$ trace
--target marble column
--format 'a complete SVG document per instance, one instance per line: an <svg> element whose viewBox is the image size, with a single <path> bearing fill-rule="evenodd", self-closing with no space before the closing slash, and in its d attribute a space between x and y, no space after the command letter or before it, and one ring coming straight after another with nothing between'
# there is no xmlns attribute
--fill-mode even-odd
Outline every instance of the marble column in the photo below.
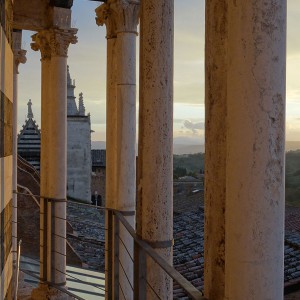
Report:
<svg viewBox="0 0 300 300"><path fill-rule="evenodd" d="M14 192L17 192L17 166L18 154L17 147L18 125L18 76L19 72L18 70L20 62L22 64L26 63L26 51L21 49L22 37L22 31L13 31L13 41L14 49L13 47L14 57L14 68L13 72L14 80L13 106L13 185L12 187ZM13 197L12 204L13 208L12 219L12 246L13 260L15 265L17 258L17 243L18 245L17 238L17 194L13 192Z"/></svg>
<svg viewBox="0 0 300 300"><path fill-rule="evenodd" d="M285 81L286 59L286 1L275 0L271 2L251 0L243 3L219 1L210 1L206 8L207 23L206 48L206 158L205 176L206 194L205 286L205 296L210 299L283 299L284 223L285 123ZM213 148L219 145L220 155ZM215 213L213 207L220 206ZM219 221L220 209L223 215ZM222 141L214 144L221 137Z"/></svg>
<svg viewBox="0 0 300 300"><path fill-rule="evenodd" d="M113 202L106 205L111 205L116 209L124 212L125 217L134 228L135 226L136 176L136 153L135 149L136 141L136 44L137 28L139 13L139 1L110 1L102 5L96 10L97 16L97 21L99 25L106 24L108 33L108 42L108 90L107 131L108 129L107 143L112 146L111 148L114 154L114 162L111 163L115 175L112 179L114 197ZM129 284L133 285L133 265L127 251L133 256L133 240L124 228L121 225L120 232L120 254L119 259L121 265L119 269L121 289L119 293L127 299L132 299L133 295ZM115 121L112 128L108 128L111 118ZM112 116L108 115L112 112Z"/></svg>
<svg viewBox="0 0 300 300"><path fill-rule="evenodd" d="M141 1L140 80L139 132L138 179L137 233L144 240L150 243L155 249L168 263L172 264L173 220L173 59L174 1L170 0L163 1L149 0ZM157 293L161 299L173 299L173 281L151 259L147 257L147 281ZM147 299L156 299L155 294L147 286Z"/></svg>
<svg viewBox="0 0 300 300"><path fill-rule="evenodd" d="M109 17L109 7L106 3L99 6L96 10L96 22L98 26L106 25L107 53L107 63L106 94L106 165L105 208L116 208L116 192L117 164L117 104L116 93L117 71L116 62L117 58L116 53L116 37L115 23L113 18ZM105 273L106 279L109 277L109 269L114 267L110 266L108 260L108 255L105 255ZM108 249L108 230L105 233L105 249L107 254L110 249ZM105 280L106 300L109 297L108 292L109 287L108 285L109 281ZM107 229L108 225L108 215L106 211L105 221Z"/></svg>
<svg viewBox="0 0 300 300"><path fill-rule="evenodd" d="M49 162L48 157L48 152L50 149L49 141L47 135L51 132L51 128L49 125L49 119L48 114L51 110L51 92L52 90L50 82L51 74L51 50L47 35L40 33L32 37L34 42L31 46L33 50L41 52L41 148L40 171L41 178L40 181L40 193L42 197L40 200L40 278L45 281L50 277L51 270L48 271L48 265L52 263L47 261L51 259L51 240L48 245L47 233L48 235L47 228L48 219L52 216L48 214L48 200L45 198L48 193L48 184L47 175L49 171L48 166Z"/></svg>
<svg viewBox="0 0 300 300"><path fill-rule="evenodd" d="M42 121L41 160L41 196L43 197L41 203L41 230L41 277L60 286L65 286L66 282L66 189L67 163L66 157L67 153L67 134L66 136L67 125L67 55L69 44L73 44L77 42L76 34L77 29L68 28L70 29L51 29L42 31L33 36L34 43L32 45L33 50L41 50L42 56ZM50 297L62 299L67 296L50 289Z"/></svg>

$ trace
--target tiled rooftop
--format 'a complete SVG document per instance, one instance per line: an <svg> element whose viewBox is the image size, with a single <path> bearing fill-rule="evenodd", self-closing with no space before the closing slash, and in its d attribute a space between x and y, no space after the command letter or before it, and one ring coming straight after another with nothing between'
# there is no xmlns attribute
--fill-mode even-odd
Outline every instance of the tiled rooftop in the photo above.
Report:
<svg viewBox="0 0 300 300"><path fill-rule="evenodd" d="M189 194L181 193L175 195L174 200L174 267L197 288L203 291L203 272L204 260L203 253L204 231L204 202L203 191L195 193L189 192ZM68 220L79 236L68 236L68 240L78 253L86 264L92 269L102 271L104 270L104 217L97 212L94 208L87 208L77 204L68 203ZM300 208L286 207L286 214L285 256L285 286L292 286L297 283L300 284ZM186 296L178 285L174 283L174 299L185 299Z"/></svg>
<svg viewBox="0 0 300 300"><path fill-rule="evenodd" d="M190 197L186 196L186 207L192 208L191 197L195 199L198 203L194 205L194 210L185 211L174 206L174 259L173 259L175 268L196 287L200 290L203 290L203 275L204 259L203 254L204 232L204 209L199 203L203 203L203 199L198 193L197 201L195 195ZM300 284L300 208L290 207L286 207L286 221L285 244L285 286ZM186 296L178 285L174 283L174 299L182 299ZM180 207L184 207L183 202Z"/></svg>

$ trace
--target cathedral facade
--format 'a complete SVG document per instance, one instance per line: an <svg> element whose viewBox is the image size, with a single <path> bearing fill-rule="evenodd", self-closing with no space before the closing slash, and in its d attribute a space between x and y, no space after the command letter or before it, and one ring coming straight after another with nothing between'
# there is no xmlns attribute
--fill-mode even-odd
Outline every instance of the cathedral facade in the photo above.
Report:
<svg viewBox="0 0 300 300"><path fill-rule="evenodd" d="M75 93L75 80L72 81L68 66L67 77L67 193L68 197L86 202L90 202L91 198L91 173L92 169L91 160L91 130L90 115L85 113L85 107L82 93L79 94L79 100L77 108ZM40 169L41 133L35 120L32 110L32 103L30 99L27 105L28 105L28 111L27 118L18 137L18 154L30 163L39 171Z"/></svg>
<svg viewBox="0 0 300 300"><path fill-rule="evenodd" d="M90 114L86 114L83 99L83 93L79 94L78 108L76 103L74 89L75 91L75 81L72 81L68 67L67 78L67 89L68 93L67 108L67 195L72 198L89 202L91 201L91 131Z"/></svg>

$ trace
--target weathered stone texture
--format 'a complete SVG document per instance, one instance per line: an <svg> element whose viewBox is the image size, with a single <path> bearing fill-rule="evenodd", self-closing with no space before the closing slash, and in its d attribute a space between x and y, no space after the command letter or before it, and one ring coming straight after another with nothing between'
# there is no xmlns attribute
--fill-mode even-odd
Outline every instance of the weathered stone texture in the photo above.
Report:
<svg viewBox="0 0 300 300"><path fill-rule="evenodd" d="M69 197L81 200L90 203L91 201L91 174L92 170L91 155L91 131L90 120L88 116L68 116L67 127L67 193Z"/></svg>

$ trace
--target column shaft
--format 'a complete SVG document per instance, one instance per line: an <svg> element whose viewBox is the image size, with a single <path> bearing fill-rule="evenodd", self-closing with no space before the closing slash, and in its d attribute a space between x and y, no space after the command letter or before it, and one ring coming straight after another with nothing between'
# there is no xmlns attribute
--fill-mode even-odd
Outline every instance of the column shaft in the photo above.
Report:
<svg viewBox="0 0 300 300"><path fill-rule="evenodd" d="M226 121L227 111L227 44L226 35L228 30L227 13L227 0L214 0L206 2L205 69L205 160L205 232L204 253L205 253L204 272L205 284L204 288L206 297L209 299L224 300L225 276L225 218L226 196L226 171L227 137Z"/></svg>
<svg viewBox="0 0 300 300"><path fill-rule="evenodd" d="M136 194L136 153L135 149L136 145L136 34L131 32L120 32L117 36L117 67L118 71L117 76L117 189L116 210L125 211L135 212ZM126 299L133 299L133 293L126 277L127 276L133 286L133 264L124 246L119 241L120 253L120 262L124 268L119 267L120 281ZM134 256L133 251L134 245L133 240L129 233L121 225L120 232L120 236L131 256ZM125 216L129 223L135 228L135 214ZM127 274L125 276L123 268Z"/></svg>
<svg viewBox="0 0 300 300"><path fill-rule="evenodd" d="M12 188L14 193L13 194L12 205L13 209L12 218L12 245L13 257L13 261L16 262L17 256L17 194L15 193L17 190L17 159L18 155L17 150L17 141L18 131L17 127L18 109L18 77L17 66L14 66L14 73L13 77L14 81L13 100L13 167Z"/></svg>
<svg viewBox="0 0 300 300"><path fill-rule="evenodd" d="M285 162L285 80L286 58L286 1L277 0L270 2L252 0L242 4L230 4L229 9L228 78L228 130L227 193L228 208L226 212L226 281L225 296L231 299L246 299L250 297L257 299L283 299L284 225L284 184ZM238 274L243 274L242 279Z"/></svg>
<svg viewBox="0 0 300 300"><path fill-rule="evenodd" d="M107 38L107 74L106 117L106 207L111 208L115 208L116 204L116 189L117 167L117 118L116 79L117 75L116 60L116 38Z"/></svg>
<svg viewBox="0 0 300 300"><path fill-rule="evenodd" d="M140 70L141 78L140 82L139 147L139 177L138 181L139 193L137 219L138 233L144 240L148 241L155 247L157 252L172 264L173 215L173 110L173 50L174 2L170 0L160 2L153 0L146 0L141 2L141 15ZM147 259L147 280L162 299L173 299L173 287L172 280L151 259ZM156 297L149 287L147 293L147 298L151 299Z"/></svg>
<svg viewBox="0 0 300 300"><path fill-rule="evenodd" d="M286 38L286 1L276 0L271 2L253 1L238 3L229 2L223 12L211 9L218 1L212 1L207 8L207 27L212 26L215 30L208 30L209 34L206 38L207 45L206 52L208 89L206 93L207 116L206 139L206 191L214 190L224 211L220 221L215 222L219 215L211 210L218 204L206 199L206 210L210 212L206 217L207 240L211 243L206 245L205 260L210 259L210 271L206 263L205 275L212 273L205 280L205 294L206 298L223 299L283 299L284 222L285 98ZM223 127L218 135L225 135L221 154L217 155L212 148L217 137L217 128L223 122ZM218 167L219 160L222 173L227 177L225 182L211 176L218 173L212 170L213 166ZM226 263L218 266L217 249ZM221 245L217 243L222 239L216 233L219 229L222 235L225 227L225 233ZM220 92L212 81L219 81ZM219 277L225 286L218 287ZM217 103L218 94L221 100Z"/></svg>
<svg viewBox="0 0 300 300"><path fill-rule="evenodd" d="M26 51L21 49L22 37L22 31L13 31L13 43L14 47L13 49L14 55L13 78L13 140L13 168L12 187L13 191L12 202L12 246L13 262L16 263L17 257L17 219L18 221L17 214L17 193L16 195L18 185L17 181L18 165L18 129L18 76L19 72L18 69L20 63L26 63Z"/></svg>
<svg viewBox="0 0 300 300"><path fill-rule="evenodd" d="M51 101L51 109L49 115L49 126L51 131L46 134L49 141L50 149L48 159L49 163L48 168L49 171L47 175L48 184L48 194L50 198L61 199L57 201L53 200L51 206L52 222L52 232L48 236L53 242L52 247L52 280L57 284L64 284L66 281L66 252L66 202L60 200L66 199L67 153L67 92L66 88L67 84L67 57L61 56L53 56L51 59L51 84L52 88Z"/></svg>
<svg viewBox="0 0 300 300"><path fill-rule="evenodd" d="M116 197L117 157L117 112L116 89L116 79L117 75L116 62L116 37L107 38L107 76L106 99L106 189L105 206L108 208L115 208L116 204ZM109 275L108 269L111 268L113 271L113 267L109 264L107 255L105 255L105 274L107 279ZM108 248L108 229L105 233L105 247L106 253L112 250ZM105 280L106 292L106 299L108 299L108 292L109 288L108 284L108 280ZM106 212L106 219L105 217L106 229L108 226L108 216Z"/></svg>
<svg viewBox="0 0 300 300"><path fill-rule="evenodd" d="M40 174L41 172L40 192L42 197L49 197L48 190L48 179L49 167L48 154L50 147L49 140L47 136L51 129L49 122L49 113L51 110L51 92L52 90L50 82L51 82L51 64L50 59L42 59L41 62L41 161ZM41 260L40 269L40 276L45 280L51 276L51 270L48 270L47 265L52 264L47 260L51 260L51 241L47 239L47 231L48 225L47 225L49 217L48 214L48 202L46 198L41 198L40 205L40 262Z"/></svg>
<svg viewBox="0 0 300 300"><path fill-rule="evenodd" d="M123 32L118 34L117 41L117 67L118 71L117 76L117 152L117 200L116 207L118 210L135 211L136 177L136 153L135 149L136 143L136 33L129 33Z"/></svg>

